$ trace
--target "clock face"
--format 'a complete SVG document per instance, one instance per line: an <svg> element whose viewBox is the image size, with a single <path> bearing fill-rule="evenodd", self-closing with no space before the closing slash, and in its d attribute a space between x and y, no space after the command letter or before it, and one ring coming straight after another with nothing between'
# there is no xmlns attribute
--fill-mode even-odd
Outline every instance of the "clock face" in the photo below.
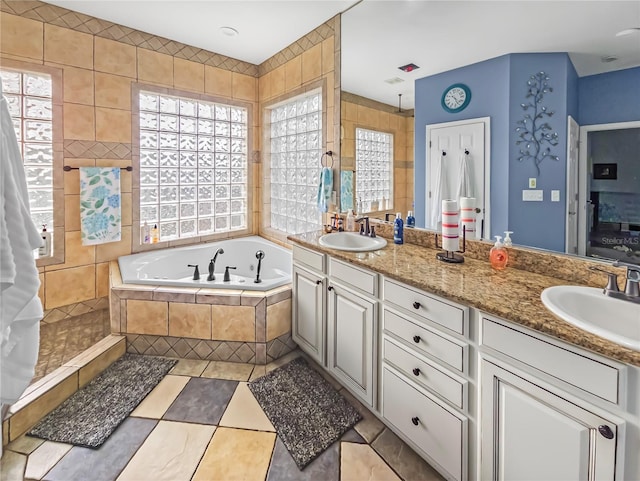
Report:
<svg viewBox="0 0 640 481"><path fill-rule="evenodd" d="M442 99L442 107L449 112L458 112L464 109L468 104L471 97L471 93L468 87L462 84L457 84L448 88L444 93Z"/></svg>

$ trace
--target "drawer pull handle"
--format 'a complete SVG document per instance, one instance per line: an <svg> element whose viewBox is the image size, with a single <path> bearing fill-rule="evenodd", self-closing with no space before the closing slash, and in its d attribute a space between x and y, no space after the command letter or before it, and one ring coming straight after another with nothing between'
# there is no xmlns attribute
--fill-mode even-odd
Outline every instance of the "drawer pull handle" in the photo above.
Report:
<svg viewBox="0 0 640 481"><path fill-rule="evenodd" d="M316 283L318 285L320 285L322 282L322 280L317 280Z"/></svg>
<svg viewBox="0 0 640 481"><path fill-rule="evenodd" d="M333 287L332 286L328 286L328 290L331 291L333 290Z"/></svg>
<svg viewBox="0 0 640 481"><path fill-rule="evenodd" d="M416 309L420 309L421 305L419 302L415 301L414 303L413 301L413 307Z"/></svg>
<svg viewBox="0 0 640 481"><path fill-rule="evenodd" d="M419 376L420 374L420 369L418 368L414 368L412 371L415 376Z"/></svg>
<svg viewBox="0 0 640 481"><path fill-rule="evenodd" d="M416 335L414 337L413 335L413 340L415 343L419 343L421 340L420 336Z"/></svg>
<svg viewBox="0 0 640 481"><path fill-rule="evenodd" d="M598 428L599 433L604 437L607 439L613 439L614 435L614 434L610 427L606 425L600 425Z"/></svg>
<svg viewBox="0 0 640 481"><path fill-rule="evenodd" d="M411 419L412 423L416 426L418 426L418 425L420 421L418 417L412 417Z"/></svg>

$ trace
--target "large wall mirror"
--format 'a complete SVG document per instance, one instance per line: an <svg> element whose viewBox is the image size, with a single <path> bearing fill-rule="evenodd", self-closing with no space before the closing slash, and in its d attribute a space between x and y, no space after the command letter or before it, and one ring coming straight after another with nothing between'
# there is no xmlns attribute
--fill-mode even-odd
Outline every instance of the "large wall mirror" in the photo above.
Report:
<svg viewBox="0 0 640 481"><path fill-rule="evenodd" d="M430 204L436 204L430 171L444 151L430 130L480 119L487 119L485 182L477 182L484 198L482 218L487 221L481 237L488 239L510 229L516 244L562 252L640 263L640 88L640 4L636 2L538 1L508 2L471 1L453 2L363 0L342 14L341 51L341 123L342 175L354 189L343 189L343 211L352 198L353 207L382 218L385 213L415 211L417 227L434 228L429 219ZM393 155L390 166L385 165L386 138L391 138ZM466 140L450 140L447 148L465 150ZM532 145L524 130L536 135L540 145ZM448 158L457 165L463 159L456 153ZM529 128L535 117L536 128Z"/></svg>

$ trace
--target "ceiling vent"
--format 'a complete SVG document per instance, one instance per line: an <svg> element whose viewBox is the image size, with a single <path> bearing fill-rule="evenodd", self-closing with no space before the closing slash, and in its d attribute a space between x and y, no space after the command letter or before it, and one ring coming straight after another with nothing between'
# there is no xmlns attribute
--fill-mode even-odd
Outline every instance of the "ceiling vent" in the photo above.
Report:
<svg viewBox="0 0 640 481"><path fill-rule="evenodd" d="M404 82L404 80L398 77L393 77L395 78L392 78L385 80L385 82L391 85L400 83Z"/></svg>
<svg viewBox="0 0 640 481"><path fill-rule="evenodd" d="M397 67L401 70L408 73L409 72L411 72L419 68L419 66L418 66L413 63L410 63L403 66Z"/></svg>
<svg viewBox="0 0 640 481"><path fill-rule="evenodd" d="M601 58L601 62L604 63L610 63L618 60L620 58L614 55L607 55L602 57Z"/></svg>

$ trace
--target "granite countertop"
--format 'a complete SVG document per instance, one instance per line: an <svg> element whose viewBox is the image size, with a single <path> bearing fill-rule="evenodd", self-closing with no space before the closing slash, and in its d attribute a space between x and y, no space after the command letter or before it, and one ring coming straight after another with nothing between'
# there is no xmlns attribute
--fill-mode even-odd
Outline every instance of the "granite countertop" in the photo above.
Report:
<svg viewBox="0 0 640 481"><path fill-rule="evenodd" d="M541 293L546 287L571 284L565 280L508 267L502 271L492 269L489 262L468 258L461 264L449 264L435 259L436 250L411 244L396 245L390 240L385 248L374 252L358 253L333 250L319 245L318 240L323 232L315 232L289 236L290 240L302 246L329 254L333 257L377 272L385 276L456 302L476 308L490 315L494 315L613 359L640 367L640 353L582 330L556 317L544 307L540 299Z"/></svg>

